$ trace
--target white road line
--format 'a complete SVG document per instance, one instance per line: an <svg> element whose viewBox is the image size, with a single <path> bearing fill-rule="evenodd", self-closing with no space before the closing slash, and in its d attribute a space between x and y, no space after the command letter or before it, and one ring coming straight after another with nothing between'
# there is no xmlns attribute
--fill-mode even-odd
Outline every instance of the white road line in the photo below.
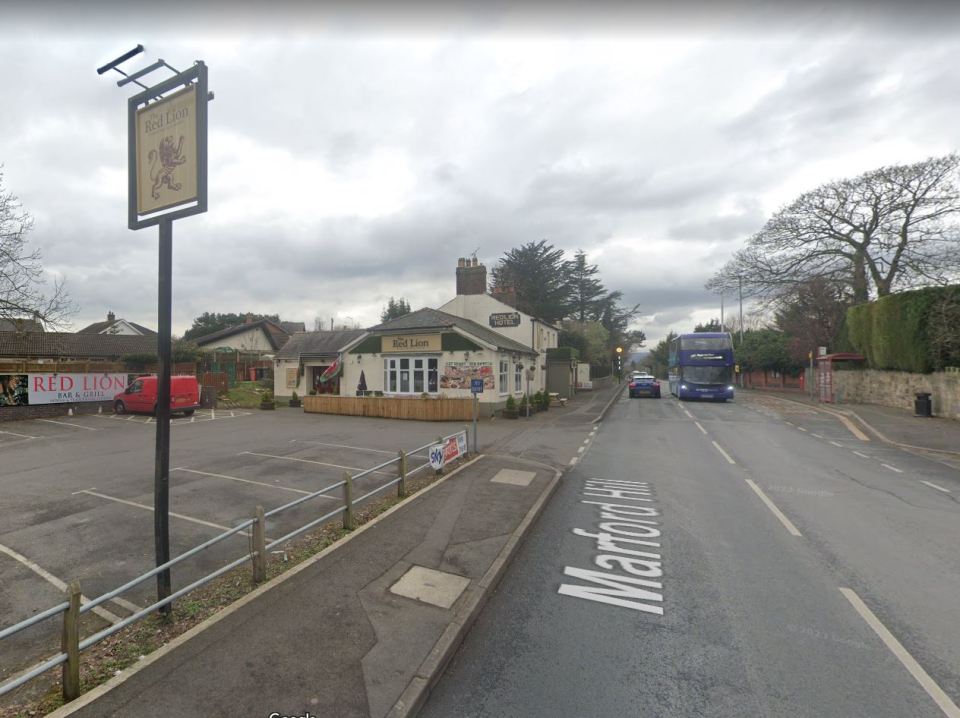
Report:
<svg viewBox="0 0 960 718"><path fill-rule="evenodd" d="M366 470L357 467L353 467L306 459L255 452L240 452L240 455L251 455L282 460L285 460L324 466L359 472ZM387 474L392 475L391 472L387 472L382 470L378 470L371 473Z"/></svg>
<svg viewBox="0 0 960 718"><path fill-rule="evenodd" d="M20 563L61 591L66 591L68 587L66 583L50 573L34 562L10 548L0 544L0 553L4 553ZM122 619L114 614L98 606L92 609L94 613L112 624L119 623ZM89 603L89 599L85 596L81 595L81 603Z"/></svg>
<svg viewBox="0 0 960 718"><path fill-rule="evenodd" d="M949 489L944 488L929 481L921 480L920 482L930 487L945 493L952 493Z"/></svg>
<svg viewBox="0 0 960 718"><path fill-rule="evenodd" d="M36 419L36 421L40 421L42 422L73 427L90 431L97 431L97 429L77 424L66 422L54 420L46 419Z"/></svg>
<svg viewBox="0 0 960 718"><path fill-rule="evenodd" d="M837 447L842 448L843 448L843 445L835 441L830 440L829 443Z"/></svg>
<svg viewBox="0 0 960 718"><path fill-rule="evenodd" d="M289 443L306 443L339 448L345 448L362 451L387 454L398 455L398 452L392 451L361 447L310 440L291 439Z"/></svg>
<svg viewBox="0 0 960 718"><path fill-rule="evenodd" d="M694 422L698 429L705 435L708 433L702 426L699 422L696 421Z"/></svg>
<svg viewBox="0 0 960 718"><path fill-rule="evenodd" d="M14 436L27 439L38 439L42 437L40 437L13 432L5 431L0 431L0 434L2 434Z"/></svg>
<svg viewBox="0 0 960 718"><path fill-rule="evenodd" d="M734 464L736 463L732 457L715 441L711 441L715 447L725 458L729 464Z"/></svg>
<svg viewBox="0 0 960 718"><path fill-rule="evenodd" d="M803 536L795 526L751 479L744 479L748 484L759 497L784 526L791 535L799 537Z"/></svg>
<svg viewBox="0 0 960 718"><path fill-rule="evenodd" d="M688 411L685 409L683 409L683 411L686 415L688 417L692 419L694 418L692 414Z"/></svg>
<svg viewBox="0 0 960 718"><path fill-rule="evenodd" d="M798 426L797 428L801 431L806 432L807 432L807 429L803 427Z"/></svg>
<svg viewBox="0 0 960 718"><path fill-rule="evenodd" d="M589 437L585 439L584 438L583 444L585 445L589 443L590 439Z"/></svg>
<svg viewBox="0 0 960 718"><path fill-rule="evenodd" d="M826 438L818 434L814 433L811 432L811 435L819 439L823 439Z"/></svg>
<svg viewBox="0 0 960 718"><path fill-rule="evenodd" d="M585 448L584 446L580 446L577 450L578 454L582 454L584 452Z"/></svg>
<svg viewBox="0 0 960 718"><path fill-rule="evenodd" d="M573 457L570 461L569 464L570 466L574 466L577 462L578 461L577 457Z"/></svg>
<svg viewBox="0 0 960 718"><path fill-rule="evenodd" d="M882 466L897 473L903 473L903 471L897 468L887 464L883 463Z"/></svg>
<svg viewBox="0 0 960 718"><path fill-rule="evenodd" d="M312 492L295 488L278 485L216 473L208 472L181 467L178 467L170 470L190 473L205 476L223 479L288 491L306 495Z"/></svg>
<svg viewBox="0 0 960 718"><path fill-rule="evenodd" d="M784 423L790 426L796 426L792 422L784 420Z"/></svg>
<svg viewBox="0 0 960 718"><path fill-rule="evenodd" d="M118 596L110 600L110 601L132 613L136 613L142 610L143 608L133 603L128 600Z"/></svg>
<svg viewBox="0 0 960 718"><path fill-rule="evenodd" d="M870 627L933 700L948 718L960 718L960 709L953 701L933 680L890 631L885 627L871 610L852 589L840 587L839 590Z"/></svg>
<svg viewBox="0 0 960 718"><path fill-rule="evenodd" d="M84 490L74 493L84 493L104 499L138 508L152 512L154 511L154 507L136 502L111 496L90 490ZM181 514L170 512L169 515L183 520L223 531L229 530L231 527L221 525ZM243 531L242 534L247 535L248 531Z"/></svg>
<svg viewBox="0 0 960 718"><path fill-rule="evenodd" d="M870 457L858 451L853 451L854 454L862 458L869 459Z"/></svg>

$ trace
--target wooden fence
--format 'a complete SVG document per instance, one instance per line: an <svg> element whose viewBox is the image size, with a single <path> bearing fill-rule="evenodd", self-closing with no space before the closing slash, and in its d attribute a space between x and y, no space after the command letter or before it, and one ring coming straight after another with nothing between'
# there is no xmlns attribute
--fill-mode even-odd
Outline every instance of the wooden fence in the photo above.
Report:
<svg viewBox="0 0 960 718"><path fill-rule="evenodd" d="M420 398L374 397L351 397L320 395L310 395L302 398L304 412L317 413L430 421L466 421L472 419L472 400L468 398L459 399L449 398L428 399Z"/></svg>

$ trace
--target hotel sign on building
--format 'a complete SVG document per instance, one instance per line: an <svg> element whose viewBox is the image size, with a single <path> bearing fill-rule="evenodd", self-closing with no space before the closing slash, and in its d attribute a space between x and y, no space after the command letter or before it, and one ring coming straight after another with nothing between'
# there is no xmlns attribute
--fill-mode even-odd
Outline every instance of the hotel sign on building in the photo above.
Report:
<svg viewBox="0 0 960 718"><path fill-rule="evenodd" d="M440 352L442 347L441 340L441 334L418 334L386 335L381 337L381 353L430 352Z"/></svg>
<svg viewBox="0 0 960 718"><path fill-rule="evenodd" d="M489 316L489 326L494 328L503 327L516 327L520 326L521 320L519 312L502 312L498 313L491 313Z"/></svg>

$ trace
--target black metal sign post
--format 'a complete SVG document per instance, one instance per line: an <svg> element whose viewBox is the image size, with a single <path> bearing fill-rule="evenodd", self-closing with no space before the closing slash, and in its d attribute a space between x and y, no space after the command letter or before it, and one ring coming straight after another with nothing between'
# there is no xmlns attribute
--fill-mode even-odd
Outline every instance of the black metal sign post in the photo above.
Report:
<svg viewBox="0 0 960 718"><path fill-rule="evenodd" d="M125 76L118 86L134 82L145 90L128 99L128 228L135 230L159 224L158 293L158 399L156 407L156 431L154 488L155 548L156 566L170 562L169 515L169 483L172 279L172 228L174 220L207 211L207 102L214 97L208 90L206 65L199 60L187 71L179 72L162 59L130 75L116 66L144 50L138 47L97 70L100 75L112 69ZM171 573L168 567L157 574L157 601L167 599L172 593ZM161 68L174 72L173 76L149 87L140 82L141 78ZM159 609L164 615L172 612L172 602Z"/></svg>

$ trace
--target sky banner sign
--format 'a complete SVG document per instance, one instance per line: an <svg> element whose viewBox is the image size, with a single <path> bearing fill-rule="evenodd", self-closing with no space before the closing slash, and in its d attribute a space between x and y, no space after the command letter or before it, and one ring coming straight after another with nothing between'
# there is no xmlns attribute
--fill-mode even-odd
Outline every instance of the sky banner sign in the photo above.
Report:
<svg viewBox="0 0 960 718"><path fill-rule="evenodd" d="M124 391L128 383L128 375L124 373L29 373L27 377L27 397L29 405L67 403L111 401L117 393Z"/></svg>
<svg viewBox="0 0 960 718"><path fill-rule="evenodd" d="M467 451L467 436L465 431L447 438L443 443L436 444L430 447L429 454L431 467L436 471L440 470L449 462L466 455Z"/></svg>

